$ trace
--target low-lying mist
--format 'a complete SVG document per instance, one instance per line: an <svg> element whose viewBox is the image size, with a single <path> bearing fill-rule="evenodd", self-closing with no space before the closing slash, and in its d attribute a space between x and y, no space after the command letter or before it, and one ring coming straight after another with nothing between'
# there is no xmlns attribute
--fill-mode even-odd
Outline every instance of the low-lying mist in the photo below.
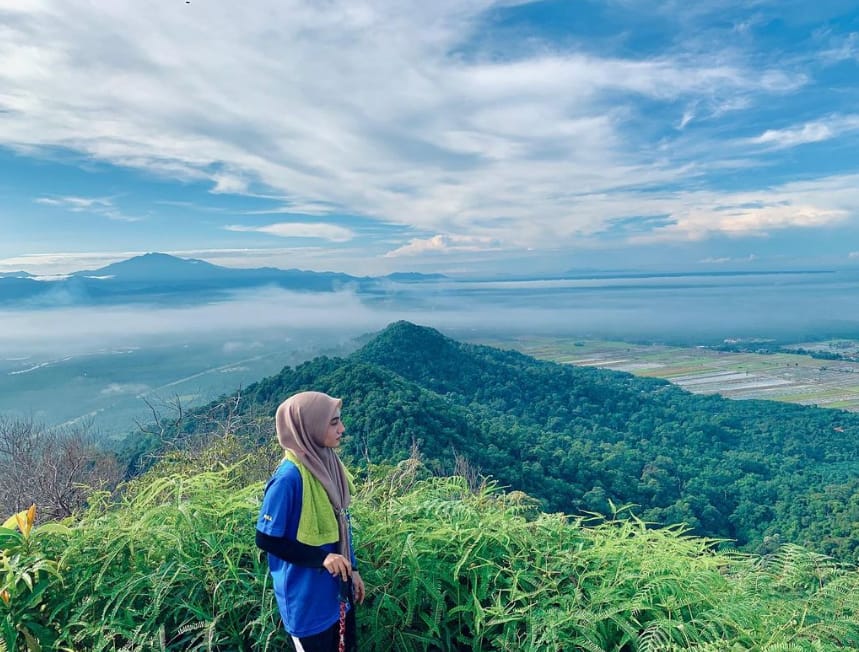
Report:
<svg viewBox="0 0 859 652"><path fill-rule="evenodd" d="M0 311L0 413L32 416L51 425L89 418L108 433L127 432L134 419L146 418L149 402L173 397L192 407L319 354L345 355L359 346L356 337L382 329L388 323L402 319L437 328L457 339L472 340L551 335L593 339L616 339L688 345L717 344L728 338L766 338L786 343L833 337L859 337L859 302L849 300L855 284L838 278L801 274L751 278L617 279L572 281L393 283L374 292L343 291L331 293L297 292L271 288L234 294L229 300L176 306L132 304L101 307L74 306Z"/></svg>
<svg viewBox="0 0 859 652"><path fill-rule="evenodd" d="M559 281L393 284L375 294L360 294L351 289L333 293L296 292L271 288L234 294L230 300L182 307L137 304L102 307L66 307L0 311L0 354L5 358L51 355L80 355L117 347L138 346L178 338L220 338L239 347L257 332L282 331L285 336L308 330L339 340L377 330L394 321L403 319L457 333L504 335L550 334L708 345L727 338L748 337L803 340L823 337L859 335L859 301L851 301L856 285L799 275L795 276L683 281L672 279Z"/></svg>

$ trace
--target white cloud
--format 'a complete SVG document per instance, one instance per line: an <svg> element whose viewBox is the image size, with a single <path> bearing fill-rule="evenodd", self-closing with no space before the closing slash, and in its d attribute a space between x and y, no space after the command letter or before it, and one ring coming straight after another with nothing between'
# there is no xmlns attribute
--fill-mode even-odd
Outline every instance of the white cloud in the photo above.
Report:
<svg viewBox="0 0 859 652"><path fill-rule="evenodd" d="M789 147L806 143L817 142L831 138L834 135L832 129L827 125L819 123L807 123L799 127L780 130L768 130L756 138L751 139L751 142L761 144L772 144L778 147Z"/></svg>
<svg viewBox="0 0 859 652"><path fill-rule="evenodd" d="M0 310L0 354L7 358L49 351L62 358L80 353L132 347L144 349L150 344L187 344L192 333L194 341L234 342L238 340L265 340L265 333L277 332L279 338L303 339L297 329L311 329L334 346L348 335L366 334L400 318L437 327L467 330L469 336L493 333L602 333L605 337L638 336L671 337L695 332L700 337L740 333L780 332L807 333L809 325L818 329L829 322L832 302L843 297L842 280L802 278L768 290L756 284L719 282L708 291L688 287L688 278L664 278L654 287L654 279L583 279L560 281L481 283L441 282L441 288L392 288L389 301L365 302L353 292L305 293L274 290L236 293L230 301L173 307L146 305L71 307L36 310ZM845 322L859 320L859 303L842 301L837 315ZM576 301L558 301L558 291L566 288L575 293ZM725 311L726 290L743 309ZM21 360L23 368L34 370L46 360ZM496 292L472 292L477 288Z"/></svg>
<svg viewBox="0 0 859 652"><path fill-rule="evenodd" d="M328 215L335 212L335 208L329 204L318 202L295 202L284 206L280 206L268 209L242 211L243 215L260 215L279 214L302 215Z"/></svg>
<svg viewBox="0 0 859 652"><path fill-rule="evenodd" d="M855 252L850 252L848 255L849 258L854 259L859 259L859 251L853 251Z"/></svg>
<svg viewBox="0 0 859 652"><path fill-rule="evenodd" d="M224 227L226 230L238 232L258 232L286 238L314 238L328 240L334 242L345 242L354 238L355 234L352 230L337 225L321 223L278 223L258 227L254 226L231 225Z"/></svg>
<svg viewBox="0 0 859 652"><path fill-rule="evenodd" d="M384 274L391 271L391 261L406 260L411 269L423 260L433 260L451 274L458 269L452 262L465 263L458 255L474 260L479 256L488 257L515 250L521 252L542 241L558 240L559 245L573 239L584 246L601 247L600 235L609 219L645 215L667 216L649 232L631 234L630 241L640 244L704 239L714 234L727 233L733 236L763 236L788 228L812 228L842 224L859 214L859 178L858 174L836 176L775 186L759 192L718 193L713 191L637 192L631 190L612 193L577 194L570 191L566 196L575 219L548 226L526 214L504 218L496 228L492 223L474 226L480 235L446 233L427 238L414 238L398 248L394 243L387 254L374 258L368 256L366 251L347 252L319 246L256 248L210 248L169 250L164 252L183 257L201 258L217 264L240 267L273 266L347 271L356 274ZM24 270L42 274L60 274L83 269L92 269L147 252L143 251L119 252L77 252L24 255L0 259L0 271ZM537 215L546 205L540 201L533 209Z"/></svg>
<svg viewBox="0 0 859 652"><path fill-rule="evenodd" d="M61 252L45 254L28 254L0 259L0 271L12 271L20 269L44 275L63 274L86 269L93 269L126 259L147 252Z"/></svg>
<svg viewBox="0 0 859 652"><path fill-rule="evenodd" d="M101 216L113 220L131 222L139 221L140 218L133 217L123 214L115 205L112 198L94 198L70 196L62 197L42 197L35 199L35 203L61 208L77 213L87 213Z"/></svg>
<svg viewBox="0 0 859 652"><path fill-rule="evenodd" d="M823 209L808 205L778 204L758 207L747 207L741 204L717 209L708 206L690 207L676 214L677 222L645 234L632 236L629 241L639 244L685 240L702 240L714 234L720 234L736 237L765 237L776 231L788 228L805 228L829 226L845 221L849 215L847 211Z"/></svg>
<svg viewBox="0 0 859 652"><path fill-rule="evenodd" d="M685 128L695 117L695 111L692 109L687 109L683 114L679 123L677 129L681 130Z"/></svg>
<svg viewBox="0 0 859 652"><path fill-rule="evenodd" d="M36 203L53 206L63 207L73 212L81 212L93 209L112 207L112 203L110 199L104 198L89 198L69 196L67 197L42 197L35 200Z"/></svg>
<svg viewBox="0 0 859 652"><path fill-rule="evenodd" d="M228 341L223 343L222 350L225 354L232 354L238 352L245 352L258 350L263 347L263 343L255 340L248 341L240 340L233 341Z"/></svg>
<svg viewBox="0 0 859 652"><path fill-rule="evenodd" d="M759 136L749 139L749 143L767 145L777 149L792 147L799 145L829 140L849 131L859 130L859 115L849 115L847 116L835 116L825 120L804 123L804 124L783 129L775 129L767 130Z"/></svg>
<svg viewBox="0 0 859 652"><path fill-rule="evenodd" d="M482 237L443 234L438 234L429 238L423 239L412 239L408 244L385 253L385 257L417 256L430 253L435 254L442 254L454 252L470 252L494 250L499 248L499 244L490 238Z"/></svg>
<svg viewBox="0 0 859 652"><path fill-rule="evenodd" d="M260 189L290 200L284 206L299 213L324 214L327 207L346 207L351 214L411 227L422 233L453 233L532 246L552 246L598 230L620 214L601 211L602 199L630 187L652 188L668 182L685 183L703 170L683 163L685 142L660 150L634 127L643 116L640 101L698 106L708 119L799 88L808 81L805 74L743 63L741 58L691 52L642 59L610 57L546 47L500 60L478 49L468 56L462 54L486 12L511 3L488 0L443 0L427 3L388 0L260 1L251 10L226 0L144 6L133 0L94 3L84 0L33 0L27 4L10 3L0 33L0 144L32 153L40 148L67 148L88 157L185 181L208 181L215 193L247 193ZM685 135L693 112L680 119Z"/></svg>
<svg viewBox="0 0 859 652"><path fill-rule="evenodd" d="M697 262L704 264L716 264L739 263L744 263L756 261L757 255L751 254L747 256L738 258L734 257L710 257L703 259Z"/></svg>
<svg viewBox="0 0 859 652"><path fill-rule="evenodd" d="M136 395L143 394L151 388L147 385L138 383L109 383L106 387L101 390L99 394L107 396L114 395L131 394Z"/></svg>
<svg viewBox="0 0 859 652"><path fill-rule="evenodd" d="M145 339L185 337L192 332L202 337L218 333L228 334L229 338L269 329L282 329L287 333L290 329L311 327L325 331L351 330L357 333L382 327L390 319L390 313L377 312L364 305L354 293L344 291L336 293L298 293L275 289L239 292L229 301L179 307L148 306L68 307L34 310L0 310L0 352L17 352L55 349L69 354L139 343ZM332 310L349 316L348 325L331 317ZM111 394L132 390L127 386L118 385L106 388Z"/></svg>
<svg viewBox="0 0 859 652"><path fill-rule="evenodd" d="M637 244L678 241L702 240L716 234L728 235L734 237L765 236L784 229L826 227L844 224L859 214L859 174L835 176L807 181L786 183L758 191L735 192L691 191L640 193L624 192L602 197L585 197L577 209L581 228L578 235L597 240L602 233L605 215L622 217L649 215L667 216L665 220L647 232L630 234L628 241Z"/></svg>
<svg viewBox="0 0 859 652"><path fill-rule="evenodd" d="M835 63L847 60L854 60L859 62L859 33L854 32L844 37L838 37L831 42L829 48L821 52L819 56L823 60Z"/></svg>
<svg viewBox="0 0 859 652"><path fill-rule="evenodd" d="M248 188L248 184L247 180L238 175L223 173L217 173L211 178L215 185L211 192L218 194L241 194L247 192Z"/></svg>

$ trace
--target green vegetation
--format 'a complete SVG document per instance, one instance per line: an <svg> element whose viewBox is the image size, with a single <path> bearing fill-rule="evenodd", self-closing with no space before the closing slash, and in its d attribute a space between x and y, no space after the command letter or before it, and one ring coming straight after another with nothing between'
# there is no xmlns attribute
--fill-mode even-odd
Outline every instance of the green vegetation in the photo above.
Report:
<svg viewBox="0 0 859 652"><path fill-rule="evenodd" d="M413 458L389 469L372 468L360 478L354 506L358 552L370 595L357 614L363 649L384 651L479 650L697 651L701 652L803 650L819 652L859 647L859 574L824 557L790 545L763 557L716 551L711 541L685 535L679 527L651 530L635 518L586 520L537 512L534 501L518 491L507 495L490 484L470 485L464 477L434 477ZM283 650L289 645L280 627L264 557L253 545L253 529L263 487L262 477L268 474L267 453L226 467L217 459L231 459L237 452L228 437L207 450L213 471L179 472L181 454L134 481L119 500L97 493L85 513L61 526L42 526L26 532L1 529L3 569L0 608L3 643L8 650L195 650Z"/></svg>
<svg viewBox="0 0 859 652"><path fill-rule="evenodd" d="M502 486L528 492L545 511L610 513L611 505L633 504L636 515L653 524L686 524L694 534L733 541L751 551L766 552L787 541L854 563L859 549L859 415L764 401L732 401L715 396L695 396L662 380L635 377L626 373L539 361L516 352L458 343L433 330L401 322L392 325L347 358L318 358L251 385L241 393L167 423L148 437L136 437L128 457L133 471L145 470L149 452L166 446L199 447L223 430L246 433L249 448L272 439L272 416L279 401L296 391L313 388L344 397L345 451L355 465L395 463L418 451L427 468L439 474L465 469L492 476Z"/></svg>
<svg viewBox="0 0 859 652"><path fill-rule="evenodd" d="M541 359L629 372L641 376L666 379L692 392L702 394L718 394L734 399L754 398L859 411L859 391L854 380L859 373L858 342L842 341L790 346L758 347L733 344L715 347L670 346L663 344L641 344L595 340L573 340L561 336L545 337L498 339L479 342L499 347L510 347ZM820 349L803 348L814 346Z"/></svg>

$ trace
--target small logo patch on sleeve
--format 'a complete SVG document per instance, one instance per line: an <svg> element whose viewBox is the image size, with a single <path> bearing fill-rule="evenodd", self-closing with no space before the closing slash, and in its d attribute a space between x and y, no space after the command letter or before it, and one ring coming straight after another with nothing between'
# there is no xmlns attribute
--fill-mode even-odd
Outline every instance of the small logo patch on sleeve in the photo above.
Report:
<svg viewBox="0 0 859 652"><path fill-rule="evenodd" d="M263 514L263 519L267 521L272 521L273 519L271 515L265 514L264 516Z"/></svg>

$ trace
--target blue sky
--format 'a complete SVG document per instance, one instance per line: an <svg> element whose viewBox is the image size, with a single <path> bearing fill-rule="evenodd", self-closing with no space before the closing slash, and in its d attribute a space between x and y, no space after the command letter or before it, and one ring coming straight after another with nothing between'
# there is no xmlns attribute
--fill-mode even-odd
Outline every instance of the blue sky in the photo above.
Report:
<svg viewBox="0 0 859 652"><path fill-rule="evenodd" d="M62 272L96 267L146 251L163 251L232 266L277 266L371 274L413 270L482 275L592 269L772 269L859 266L859 9L854 1L634 1L350 0L168 1L0 0L0 271Z"/></svg>

